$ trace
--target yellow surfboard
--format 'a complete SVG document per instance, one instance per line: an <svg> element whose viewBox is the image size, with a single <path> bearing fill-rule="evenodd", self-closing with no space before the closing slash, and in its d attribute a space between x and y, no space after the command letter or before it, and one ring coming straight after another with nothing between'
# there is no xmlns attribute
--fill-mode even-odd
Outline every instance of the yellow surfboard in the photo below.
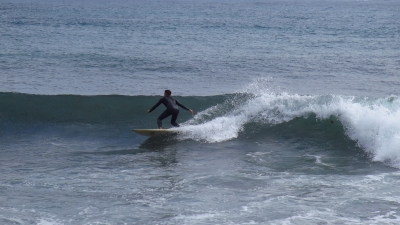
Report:
<svg viewBox="0 0 400 225"><path fill-rule="evenodd" d="M161 129L134 129L133 131L137 133L138 134L146 136L154 136L169 135L176 134L179 132L175 130Z"/></svg>

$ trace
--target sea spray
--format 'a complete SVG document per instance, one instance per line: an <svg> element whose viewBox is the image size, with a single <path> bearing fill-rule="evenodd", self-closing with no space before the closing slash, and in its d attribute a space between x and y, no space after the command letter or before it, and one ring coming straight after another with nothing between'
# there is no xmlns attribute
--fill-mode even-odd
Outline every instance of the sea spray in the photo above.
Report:
<svg viewBox="0 0 400 225"><path fill-rule="evenodd" d="M207 121L204 121L204 115L212 116L217 109L226 110L222 105L229 105L232 101L228 99L226 103L211 107L192 119L185 123L183 127L179 128L182 132L181 139L190 139L198 141L203 141L211 143L227 141L238 137L241 132L252 132L245 130L245 125L251 123L264 124L267 126L271 126L291 121L297 118L307 118L312 115L319 121L328 120L335 117L340 122L344 128L346 134L350 139L354 141L375 161L387 162L392 166L400 168L400 113L399 100L396 96L382 99L360 98L349 96L330 95L324 96L303 96L295 94L281 93L266 93L254 95L250 99L248 96L241 102L236 98L234 107ZM307 127L304 127L304 131L307 131Z"/></svg>

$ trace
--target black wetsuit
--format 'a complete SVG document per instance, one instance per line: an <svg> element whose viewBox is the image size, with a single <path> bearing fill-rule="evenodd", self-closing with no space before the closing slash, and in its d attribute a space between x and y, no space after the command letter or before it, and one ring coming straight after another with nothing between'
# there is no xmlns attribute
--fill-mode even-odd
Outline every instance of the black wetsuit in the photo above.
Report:
<svg viewBox="0 0 400 225"><path fill-rule="evenodd" d="M151 108L149 112L153 111L156 108L162 103L168 108L157 118L157 121L158 127L162 127L162 120L171 115L172 115L171 122L172 125L178 127L179 127L179 124L176 123L176 120L179 113L179 106L187 110L191 110L190 109L183 105L177 100L171 97L163 97Z"/></svg>

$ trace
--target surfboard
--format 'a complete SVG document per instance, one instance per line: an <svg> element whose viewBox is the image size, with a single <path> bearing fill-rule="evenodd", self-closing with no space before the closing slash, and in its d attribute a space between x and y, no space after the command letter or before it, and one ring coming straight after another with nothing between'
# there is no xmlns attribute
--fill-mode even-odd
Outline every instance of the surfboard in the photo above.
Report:
<svg viewBox="0 0 400 225"><path fill-rule="evenodd" d="M137 133L138 134L146 136L155 136L168 135L177 134L178 132L179 131L164 129L134 129L133 131Z"/></svg>

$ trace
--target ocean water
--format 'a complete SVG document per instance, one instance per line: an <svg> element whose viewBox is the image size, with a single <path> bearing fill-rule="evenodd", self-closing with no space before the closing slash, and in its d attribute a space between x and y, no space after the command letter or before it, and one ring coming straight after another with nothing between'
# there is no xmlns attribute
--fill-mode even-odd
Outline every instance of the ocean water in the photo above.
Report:
<svg viewBox="0 0 400 225"><path fill-rule="evenodd" d="M165 1L123 0L110 1L96 0L0 0L0 224L36 224L40 225L67 224L366 224L400 224L400 218L400 42L400 2L392 0L284 0L280 1L258 0L169 0ZM171 89L174 97L197 113L193 116L182 108L178 118L179 134L165 137L144 137L131 132L136 128L156 128L156 117L165 109L161 106L151 113L146 113L160 98L165 89ZM163 121L165 128L171 128L168 118Z"/></svg>

